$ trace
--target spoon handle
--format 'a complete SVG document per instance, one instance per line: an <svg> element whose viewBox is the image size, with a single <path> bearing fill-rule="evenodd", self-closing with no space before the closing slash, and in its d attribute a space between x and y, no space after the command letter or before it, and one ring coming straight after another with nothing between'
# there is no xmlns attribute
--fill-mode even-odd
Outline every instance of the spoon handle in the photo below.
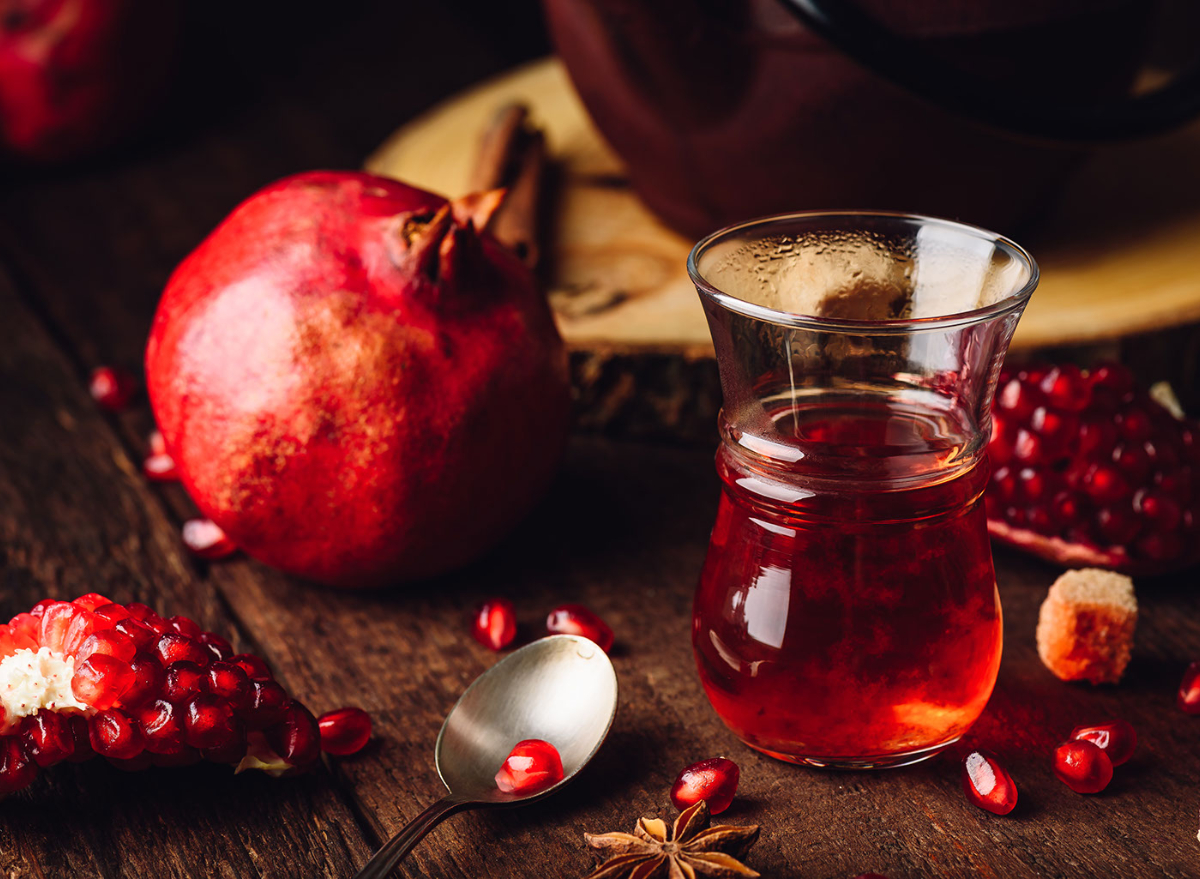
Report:
<svg viewBox="0 0 1200 879"><path fill-rule="evenodd" d="M469 807L471 803L449 796L430 806L414 818L401 830L385 843L353 879L385 879L395 867L428 832L443 819L454 812Z"/></svg>

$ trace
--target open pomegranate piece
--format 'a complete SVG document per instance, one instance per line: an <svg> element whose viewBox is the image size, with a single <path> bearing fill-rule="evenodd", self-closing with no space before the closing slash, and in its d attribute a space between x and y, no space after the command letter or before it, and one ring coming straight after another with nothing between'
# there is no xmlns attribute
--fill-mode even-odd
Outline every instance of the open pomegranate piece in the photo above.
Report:
<svg viewBox="0 0 1200 879"><path fill-rule="evenodd" d="M1173 400L1137 387L1129 370L1113 363L1087 372L1066 363L1002 371L993 411L992 435L988 450L993 470L986 501L989 530L995 538L1064 565L1104 567L1137 574L1161 573L1186 567L1200 560L1200 424L1182 419Z"/></svg>
<svg viewBox="0 0 1200 879"><path fill-rule="evenodd" d="M67 759L75 763L99 753L122 769L184 765L202 759L281 774L304 770L318 759L320 736L315 718L275 682L262 659L248 654L236 655L226 640L180 615L166 619L137 602L121 606L94 592L70 602L45 600L0 627L0 796L21 789L33 781L40 770Z"/></svg>

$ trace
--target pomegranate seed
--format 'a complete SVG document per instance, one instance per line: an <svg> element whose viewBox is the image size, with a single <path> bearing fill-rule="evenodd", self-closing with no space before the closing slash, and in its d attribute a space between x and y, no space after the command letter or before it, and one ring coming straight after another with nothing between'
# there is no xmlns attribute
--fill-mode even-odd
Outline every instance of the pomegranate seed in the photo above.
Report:
<svg viewBox="0 0 1200 879"><path fill-rule="evenodd" d="M118 621L113 627L113 631L124 634L132 640L137 650L141 651L150 649L157 642L159 635L152 629L144 623L131 617Z"/></svg>
<svg viewBox="0 0 1200 879"><path fill-rule="evenodd" d="M237 549L233 543L215 523L208 519L191 519L184 523L182 530L182 539L185 545L193 555L206 560L218 560L232 555Z"/></svg>
<svg viewBox="0 0 1200 879"><path fill-rule="evenodd" d="M1106 753L1093 742L1086 740L1074 740L1063 743L1056 749L1053 766L1056 776L1076 793L1087 794L1098 793L1108 785L1113 775L1113 765Z"/></svg>
<svg viewBox="0 0 1200 879"><path fill-rule="evenodd" d="M1153 562L1165 562L1180 557L1184 551L1182 541L1177 534L1169 533L1153 533L1138 539L1133 548L1135 557Z"/></svg>
<svg viewBox="0 0 1200 879"><path fill-rule="evenodd" d="M131 662L137 652L137 647L129 636L113 629L97 631L86 639L75 654L76 661L81 662L94 654L105 654L127 663Z"/></svg>
<svg viewBox="0 0 1200 879"><path fill-rule="evenodd" d="M732 761L722 756L698 762L687 767L680 772L670 791L671 801L681 811L702 800L706 801L711 814L718 814L728 809L734 798L740 777L739 767Z"/></svg>
<svg viewBox="0 0 1200 879"><path fill-rule="evenodd" d="M610 650L614 639L613 631L595 614L584 606L577 604L566 604L553 609L548 616L546 626L550 634L569 634L582 636L594 642L606 653Z"/></svg>
<svg viewBox="0 0 1200 879"><path fill-rule="evenodd" d="M1021 428L1017 432L1013 448L1013 455L1016 460L1023 463L1034 464L1042 463L1044 456L1044 440L1034 432Z"/></svg>
<svg viewBox="0 0 1200 879"><path fill-rule="evenodd" d="M155 651L161 663L166 666L176 662L189 661L201 667L207 666L210 661L210 653L198 643L190 638L175 632L171 632L161 636L155 646Z"/></svg>
<svg viewBox="0 0 1200 879"><path fill-rule="evenodd" d="M1179 688L1177 698L1177 707L1187 714L1196 715L1200 714L1200 662L1193 662L1187 667Z"/></svg>
<svg viewBox="0 0 1200 879"><path fill-rule="evenodd" d="M325 714L318 719L318 725L322 750L328 753L340 756L350 755L359 752L367 743L372 733L372 725L369 715L358 707L345 707Z"/></svg>
<svg viewBox="0 0 1200 879"><path fill-rule="evenodd" d="M220 660L229 660L234 654L233 648L227 640L216 634L211 632L202 632L198 639L202 646L209 652L213 659Z"/></svg>
<svg viewBox="0 0 1200 879"><path fill-rule="evenodd" d="M1150 416L1145 412L1135 408L1116 413L1115 420L1119 434L1127 439L1136 443L1141 443L1151 438L1154 428Z"/></svg>
<svg viewBox="0 0 1200 879"><path fill-rule="evenodd" d="M158 696L164 689L167 675L155 656L145 653L138 653L130 664L133 675L133 681L121 697L118 704L123 709L133 709Z"/></svg>
<svg viewBox="0 0 1200 879"><path fill-rule="evenodd" d="M73 763L79 763L91 759L95 754L90 738L90 730L87 718L81 715L73 715L68 718L72 734L74 738L74 749L68 760Z"/></svg>
<svg viewBox="0 0 1200 879"><path fill-rule="evenodd" d="M111 708L134 682L134 674L130 665L112 656L97 652L84 661L75 671L71 686L75 698L94 708L102 710Z"/></svg>
<svg viewBox="0 0 1200 879"><path fill-rule="evenodd" d="M1126 497L1130 492L1129 486L1120 473L1113 466L1103 463L1094 463L1086 471L1083 478L1083 488L1096 503L1109 503Z"/></svg>
<svg viewBox="0 0 1200 879"><path fill-rule="evenodd" d="M226 701L208 694L200 694L187 703L184 718L185 741L188 745L200 749L217 749L225 747L242 735L240 725L234 716L233 709Z"/></svg>
<svg viewBox="0 0 1200 879"><path fill-rule="evenodd" d="M1151 462L1149 457L1141 446L1119 442L1114 446L1111 456L1114 464L1128 481L1139 483L1147 478L1150 472Z"/></svg>
<svg viewBox="0 0 1200 879"><path fill-rule="evenodd" d="M181 710L170 702L159 699L139 709L135 715L144 735L146 751L155 754L176 754L184 749L184 727Z"/></svg>
<svg viewBox="0 0 1200 879"><path fill-rule="evenodd" d="M1080 412L1087 408L1091 397L1091 386L1083 377L1079 368L1073 364L1066 364L1051 369L1040 382L1040 387L1048 402L1056 408L1069 412Z"/></svg>
<svg viewBox="0 0 1200 879"><path fill-rule="evenodd" d="M1039 397L1033 389L1018 378L1012 378L999 390L996 400L996 405L1003 411L1018 420L1024 420L1029 417L1040 402Z"/></svg>
<svg viewBox="0 0 1200 879"><path fill-rule="evenodd" d="M1096 524L1098 532L1109 544L1121 546L1126 545L1136 537L1141 527L1130 508L1110 507L1102 507L1096 514Z"/></svg>
<svg viewBox="0 0 1200 879"><path fill-rule="evenodd" d="M150 432L147 438L147 444L152 455L164 455L168 454L165 440L161 432L157 429Z"/></svg>
<svg viewBox="0 0 1200 879"><path fill-rule="evenodd" d="M49 607L59 603L57 599L43 599L36 603L30 612L31 616L41 619L45 612Z"/></svg>
<svg viewBox="0 0 1200 879"><path fill-rule="evenodd" d="M166 669L164 682L162 690L163 698L175 704L182 704L189 701L201 692L205 678L205 672L195 663L188 661L182 661L173 664Z"/></svg>
<svg viewBox="0 0 1200 879"><path fill-rule="evenodd" d="M26 646L35 647L40 646L40 618L28 613L22 613L13 617L8 624L13 635L27 642Z"/></svg>
<svg viewBox="0 0 1200 879"><path fill-rule="evenodd" d="M247 727L251 729L263 729L281 722L285 718L291 701L281 686L273 681L251 681L252 689L248 707L244 709L243 714Z"/></svg>
<svg viewBox="0 0 1200 879"><path fill-rule="evenodd" d="M1016 786L1011 777L996 757L988 751L974 750L963 759L962 770L962 783L968 800L981 809L1000 815L1010 814L1016 806L1018 794Z"/></svg>
<svg viewBox="0 0 1200 879"><path fill-rule="evenodd" d="M240 666L224 661L216 661L211 664L207 671L206 689L211 694L228 702L236 709L248 704L251 697L251 683L245 672Z"/></svg>
<svg viewBox="0 0 1200 879"><path fill-rule="evenodd" d="M40 711L24 720L22 734L25 740L26 753L40 768L46 768L71 757L75 750L75 740L69 716L49 711Z"/></svg>
<svg viewBox="0 0 1200 879"><path fill-rule="evenodd" d="M88 593L73 600L71 603L90 612L94 611L100 607L106 606L112 604L111 600L97 593Z"/></svg>
<svg viewBox="0 0 1200 879"><path fill-rule="evenodd" d="M135 389L135 382L132 376L119 368L101 366L92 371L89 382L89 392L93 399L104 408L114 412L123 411L132 399Z"/></svg>
<svg viewBox="0 0 1200 879"><path fill-rule="evenodd" d="M76 616L86 613L83 609L69 602L53 602L44 608L41 618L39 643L57 653L66 653L64 647L68 631Z"/></svg>
<svg viewBox="0 0 1200 879"><path fill-rule="evenodd" d="M1069 736L1073 740L1084 740L1089 741L1105 752L1114 767L1124 764L1131 758L1136 748L1137 736L1132 725L1122 720L1111 720L1097 725L1076 727Z"/></svg>
<svg viewBox="0 0 1200 879"><path fill-rule="evenodd" d="M23 789L35 780L39 771L37 765L27 754L21 737L15 735L0 738L0 797Z"/></svg>
<svg viewBox="0 0 1200 879"><path fill-rule="evenodd" d="M166 620L173 631L177 633L193 640L198 640L203 633L199 625L189 618L177 615Z"/></svg>
<svg viewBox="0 0 1200 879"><path fill-rule="evenodd" d="M165 454L153 454L143 459L142 471L145 476L153 481L164 482L175 481L179 479L177 468L173 458Z"/></svg>
<svg viewBox="0 0 1200 879"><path fill-rule="evenodd" d="M1164 493L1150 489L1140 489L1133 497L1133 510L1150 523L1152 527L1168 532L1176 530L1182 517L1182 510L1178 503Z"/></svg>
<svg viewBox="0 0 1200 879"><path fill-rule="evenodd" d="M110 603L96 608L93 612L97 620L97 626L100 628L111 628L121 621L127 619L130 615L128 611L124 606L114 603Z"/></svg>
<svg viewBox="0 0 1200 879"><path fill-rule="evenodd" d="M89 725L91 745L95 752L105 757L129 760L144 751L144 739L138 726L123 712L117 709L109 709L97 713L89 719Z"/></svg>
<svg viewBox="0 0 1200 879"><path fill-rule="evenodd" d="M543 740L529 739L516 744L497 772L495 778L496 785L502 792L529 795L547 789L562 780L564 776L560 755L553 745Z"/></svg>
<svg viewBox="0 0 1200 879"><path fill-rule="evenodd" d="M305 766L314 762L319 758L321 743L320 734L316 719L312 715L303 705L293 700L285 710L284 717L281 721L265 729L263 733L272 749L287 762L295 766Z"/></svg>
<svg viewBox="0 0 1200 879"><path fill-rule="evenodd" d="M1102 387L1111 391L1116 397L1120 398L1131 392L1134 387L1134 379L1132 373L1124 365L1113 363L1105 363L1092 370L1089 375L1093 388Z"/></svg>
<svg viewBox="0 0 1200 879"><path fill-rule="evenodd" d="M1006 502L1012 500L1016 494L1016 478L1011 468L1007 466L1002 466L994 470L991 477L994 488L991 494Z"/></svg>
<svg viewBox="0 0 1200 879"><path fill-rule="evenodd" d="M231 657L228 661L242 668L251 680L260 681L268 681L273 679L269 669L265 662L258 656L251 654L238 654Z"/></svg>
<svg viewBox="0 0 1200 879"><path fill-rule="evenodd" d="M1109 418L1102 416L1086 416L1080 423L1078 439L1078 454L1088 456L1102 450L1110 449L1116 441L1117 435L1116 427Z"/></svg>
<svg viewBox="0 0 1200 879"><path fill-rule="evenodd" d="M505 598L491 598L481 603L473 615L472 624L472 634L479 643L492 650L499 651L511 644L517 634L517 627L513 603Z"/></svg>

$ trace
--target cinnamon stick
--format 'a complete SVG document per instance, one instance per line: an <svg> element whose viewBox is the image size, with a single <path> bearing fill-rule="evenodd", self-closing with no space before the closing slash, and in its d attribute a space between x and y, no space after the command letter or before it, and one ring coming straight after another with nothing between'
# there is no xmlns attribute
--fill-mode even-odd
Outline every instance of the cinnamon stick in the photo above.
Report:
<svg viewBox="0 0 1200 879"><path fill-rule="evenodd" d="M515 102L501 107L483 134L470 180L472 192L503 187L509 191L487 227L497 240L514 251L531 269L537 266L540 256L541 206L546 163L545 137L542 131L528 125L528 107Z"/></svg>

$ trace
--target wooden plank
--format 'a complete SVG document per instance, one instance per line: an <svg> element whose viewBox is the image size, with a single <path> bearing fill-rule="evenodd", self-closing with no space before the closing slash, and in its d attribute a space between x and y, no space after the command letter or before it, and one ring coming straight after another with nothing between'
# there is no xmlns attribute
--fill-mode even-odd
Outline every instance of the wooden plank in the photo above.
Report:
<svg viewBox="0 0 1200 879"><path fill-rule="evenodd" d="M0 472L0 562L4 586L0 610L5 619L45 597L71 598L95 590L123 602L139 600L169 614L182 613L244 645L248 640L227 612L219 592L203 581L175 537L176 530L124 447L88 397L78 374L15 295L6 276L0 275ZM371 848L324 771L303 779L278 780L252 773L235 777L228 767L210 766L129 774L96 760L82 766L55 766L27 791L7 799L0 839L0 864L13 876L93 875L143 877L234 876L343 876Z"/></svg>

